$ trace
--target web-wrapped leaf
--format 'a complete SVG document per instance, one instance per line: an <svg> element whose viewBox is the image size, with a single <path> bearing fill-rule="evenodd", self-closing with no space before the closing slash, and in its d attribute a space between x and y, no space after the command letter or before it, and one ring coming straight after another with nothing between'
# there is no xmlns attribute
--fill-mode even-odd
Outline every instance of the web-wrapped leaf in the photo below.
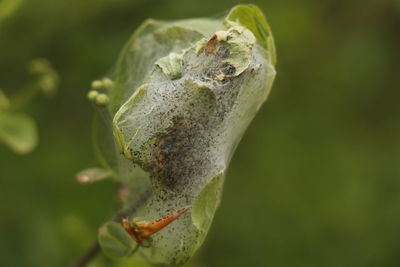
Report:
<svg viewBox="0 0 400 267"><path fill-rule="evenodd" d="M104 164L112 168L116 178L121 184L120 197L123 204L122 213L132 221L136 216L151 221L187 206L193 206L167 227L153 235L151 244L139 248L139 253L154 264L179 265L185 263L202 243L211 224L214 213L220 201L223 183L229 162L246 128L268 96L275 74L275 50L272 35L265 18L257 7L242 5L233 8L224 20L196 19L171 22L147 21L135 32L122 51L115 69L113 86L101 93L107 95L106 108L99 109L106 121L96 134ZM111 255L109 242L104 248ZM105 143L111 143L111 149L105 149ZM119 245L118 255L124 254ZM107 236L107 241L115 238Z"/></svg>

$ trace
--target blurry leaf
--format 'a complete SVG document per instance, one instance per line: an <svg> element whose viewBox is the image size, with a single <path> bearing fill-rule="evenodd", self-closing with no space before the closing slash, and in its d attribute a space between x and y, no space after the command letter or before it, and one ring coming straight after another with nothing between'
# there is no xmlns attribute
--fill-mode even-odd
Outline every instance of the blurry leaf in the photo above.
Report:
<svg viewBox="0 0 400 267"><path fill-rule="evenodd" d="M45 74L52 70L52 68L49 61L47 59L43 58L38 58L30 61L27 66L28 70L31 74Z"/></svg>
<svg viewBox="0 0 400 267"><path fill-rule="evenodd" d="M4 0L0 1L0 23L8 17L10 16L18 9L22 2L22 0Z"/></svg>
<svg viewBox="0 0 400 267"><path fill-rule="evenodd" d="M15 113L5 112L0 114L0 142L1 142L7 145L15 152L19 154L24 154L29 152L36 146L38 141L36 125L33 119L26 115Z"/></svg>

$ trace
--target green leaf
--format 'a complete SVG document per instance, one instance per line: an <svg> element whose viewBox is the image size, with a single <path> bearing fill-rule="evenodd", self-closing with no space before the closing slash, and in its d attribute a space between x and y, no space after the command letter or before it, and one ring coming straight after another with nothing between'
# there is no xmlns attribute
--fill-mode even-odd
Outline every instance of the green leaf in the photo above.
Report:
<svg viewBox="0 0 400 267"><path fill-rule="evenodd" d="M24 154L28 153L34 149L38 142L37 129L36 125L33 119L26 115L18 113L5 112L0 114L0 141L6 145L10 148L16 153L20 154Z"/></svg>
<svg viewBox="0 0 400 267"><path fill-rule="evenodd" d="M276 64L276 52L274 40L270 27L265 17L262 12L257 6L253 5L239 5L233 8L232 8L228 15L225 19L225 24L229 24L228 21L239 22L243 26L252 31L255 36L263 48L267 51L270 62L274 65Z"/></svg>
<svg viewBox="0 0 400 267"><path fill-rule="evenodd" d="M193 224L197 229L199 233L199 237L197 241L197 248L201 246L211 225L215 212L220 203L221 196L224 176L224 172L220 172L204 187L197 197L193 204L192 209L192 218Z"/></svg>
<svg viewBox="0 0 400 267"><path fill-rule="evenodd" d="M170 53L169 55L162 58L158 60L155 64L159 66L168 77L173 80L176 79L180 78L182 75L183 66L182 65L182 55L180 55L176 53Z"/></svg>
<svg viewBox="0 0 400 267"><path fill-rule="evenodd" d="M100 228L98 238L101 247L102 247L103 251L107 256L115 258L126 257L131 255L138 245L136 242L134 242L127 232L124 229L121 225L115 222L108 222Z"/></svg>

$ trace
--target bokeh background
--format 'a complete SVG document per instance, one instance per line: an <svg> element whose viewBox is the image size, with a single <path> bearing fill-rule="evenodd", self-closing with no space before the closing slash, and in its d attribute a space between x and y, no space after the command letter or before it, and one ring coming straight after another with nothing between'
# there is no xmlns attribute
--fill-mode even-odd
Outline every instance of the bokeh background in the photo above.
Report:
<svg viewBox="0 0 400 267"><path fill-rule="evenodd" d="M278 55L277 78L269 99L251 125L237 150L230 167L225 186L223 200L205 244L192 262L192 266L262 266L287 267L318 266L331 267L400 266L400 0L253 0L266 13L275 36ZM96 165L91 138L92 108L86 98L91 81L110 72L120 50L135 28L146 18L169 19L211 16L225 12L232 6L245 1L221 0L0 0L0 16L0 87L10 96L29 80L26 68L28 61L38 57L48 58L60 76L60 90L52 100L40 96L23 110L35 118L39 126L40 144L32 153L24 156L14 155L6 146L0 146L0 266L66 266L81 255L95 239L98 226L109 217L115 206L113 181L83 186L76 182L74 176L81 169ZM147 266L142 262L110 261L101 255L89 266Z"/></svg>

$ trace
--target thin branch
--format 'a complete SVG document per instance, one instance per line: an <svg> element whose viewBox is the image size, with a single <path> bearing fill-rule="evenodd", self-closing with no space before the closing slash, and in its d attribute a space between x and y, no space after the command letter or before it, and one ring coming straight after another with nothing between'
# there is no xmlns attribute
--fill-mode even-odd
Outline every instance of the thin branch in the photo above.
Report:
<svg viewBox="0 0 400 267"><path fill-rule="evenodd" d="M70 265L70 267L85 267L100 251L100 246L98 242L96 241L88 251L79 259L75 262Z"/></svg>
<svg viewBox="0 0 400 267"><path fill-rule="evenodd" d="M151 190L146 190L143 194L141 198L135 203L126 209L122 210L116 214L112 220L116 222L120 222L122 218L123 218L135 212L137 208L145 203L151 195ZM99 243L96 241L92 246L82 257L72 264L71 263L70 267L84 267L99 253L101 249ZM139 247L140 246L136 246L136 247L132 253L136 252Z"/></svg>

